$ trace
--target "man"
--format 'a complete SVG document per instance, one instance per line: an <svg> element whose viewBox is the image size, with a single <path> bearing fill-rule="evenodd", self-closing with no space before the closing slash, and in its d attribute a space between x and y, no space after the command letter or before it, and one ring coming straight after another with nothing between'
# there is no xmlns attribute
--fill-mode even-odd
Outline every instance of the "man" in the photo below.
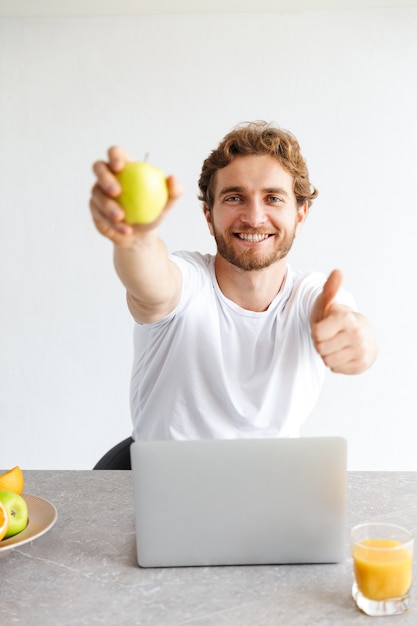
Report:
<svg viewBox="0 0 417 626"><path fill-rule="evenodd" d="M96 162L93 168L97 178L90 204L96 228L114 243L115 268L127 291L128 306L135 321L131 403L135 439L168 439L263 437L295 436L316 403L324 377L326 366L336 373L357 374L369 368L375 360L377 351L374 334L368 320L356 311L352 296L341 289L342 273L334 270L327 280L321 274L294 272L287 263L287 255L317 193L310 183L307 167L296 139L291 133L263 122L257 122L238 127L229 133L204 162L199 182L200 195L207 224L217 244L216 256L184 252L169 255L158 233L158 226L181 193L181 186L172 176L168 178L169 200L163 214L152 224L130 226L123 221L124 213L116 201L121 189L113 174L124 168L128 156L119 148L109 149L108 163Z"/></svg>

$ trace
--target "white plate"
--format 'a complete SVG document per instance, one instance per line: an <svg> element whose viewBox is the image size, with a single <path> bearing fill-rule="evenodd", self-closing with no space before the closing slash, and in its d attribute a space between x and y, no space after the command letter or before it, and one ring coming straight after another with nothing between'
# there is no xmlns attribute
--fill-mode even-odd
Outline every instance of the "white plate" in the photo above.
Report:
<svg viewBox="0 0 417 626"><path fill-rule="evenodd" d="M22 545L35 539L46 533L55 523L57 519L57 510L50 502L40 497L28 494L21 494L28 506L29 518L27 527L21 532L9 538L0 541L0 554L4 551Z"/></svg>

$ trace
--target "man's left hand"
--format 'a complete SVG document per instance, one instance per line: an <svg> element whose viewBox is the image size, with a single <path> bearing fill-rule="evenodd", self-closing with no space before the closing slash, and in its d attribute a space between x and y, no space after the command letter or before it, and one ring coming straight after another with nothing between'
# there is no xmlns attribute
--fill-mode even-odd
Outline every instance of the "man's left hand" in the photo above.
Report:
<svg viewBox="0 0 417 626"><path fill-rule="evenodd" d="M358 374L368 369L375 361L377 354L377 346L374 332L367 318L344 305L336 303L335 299L343 281L343 273L339 270L333 270L324 285L321 293L316 300L311 313L310 320L312 338L316 349L326 365L334 372L348 374Z"/></svg>

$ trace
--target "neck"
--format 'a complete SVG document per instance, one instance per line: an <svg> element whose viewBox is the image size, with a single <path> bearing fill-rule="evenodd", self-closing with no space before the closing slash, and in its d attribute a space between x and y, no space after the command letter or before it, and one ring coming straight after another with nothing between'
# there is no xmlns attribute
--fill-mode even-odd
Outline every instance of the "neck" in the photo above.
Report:
<svg viewBox="0 0 417 626"><path fill-rule="evenodd" d="M217 281L220 289L225 296L239 306L247 310L258 312L267 310L272 301L281 289L286 273L286 258L282 259L261 270L246 271L239 268L227 261L217 253L215 260L215 272Z"/></svg>

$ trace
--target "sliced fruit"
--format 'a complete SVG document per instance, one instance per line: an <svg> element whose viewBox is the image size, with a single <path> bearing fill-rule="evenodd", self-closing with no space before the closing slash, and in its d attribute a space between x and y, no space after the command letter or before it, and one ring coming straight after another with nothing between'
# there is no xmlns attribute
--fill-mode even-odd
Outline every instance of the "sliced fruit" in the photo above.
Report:
<svg viewBox="0 0 417 626"><path fill-rule="evenodd" d="M6 534L8 530L9 522L9 517L6 509L2 502L0 502L0 541L3 539Z"/></svg>
<svg viewBox="0 0 417 626"><path fill-rule="evenodd" d="M0 476L0 490L4 490L11 491L20 495L23 491L24 487L24 478L23 473L20 467L18 465L12 469L6 472Z"/></svg>

